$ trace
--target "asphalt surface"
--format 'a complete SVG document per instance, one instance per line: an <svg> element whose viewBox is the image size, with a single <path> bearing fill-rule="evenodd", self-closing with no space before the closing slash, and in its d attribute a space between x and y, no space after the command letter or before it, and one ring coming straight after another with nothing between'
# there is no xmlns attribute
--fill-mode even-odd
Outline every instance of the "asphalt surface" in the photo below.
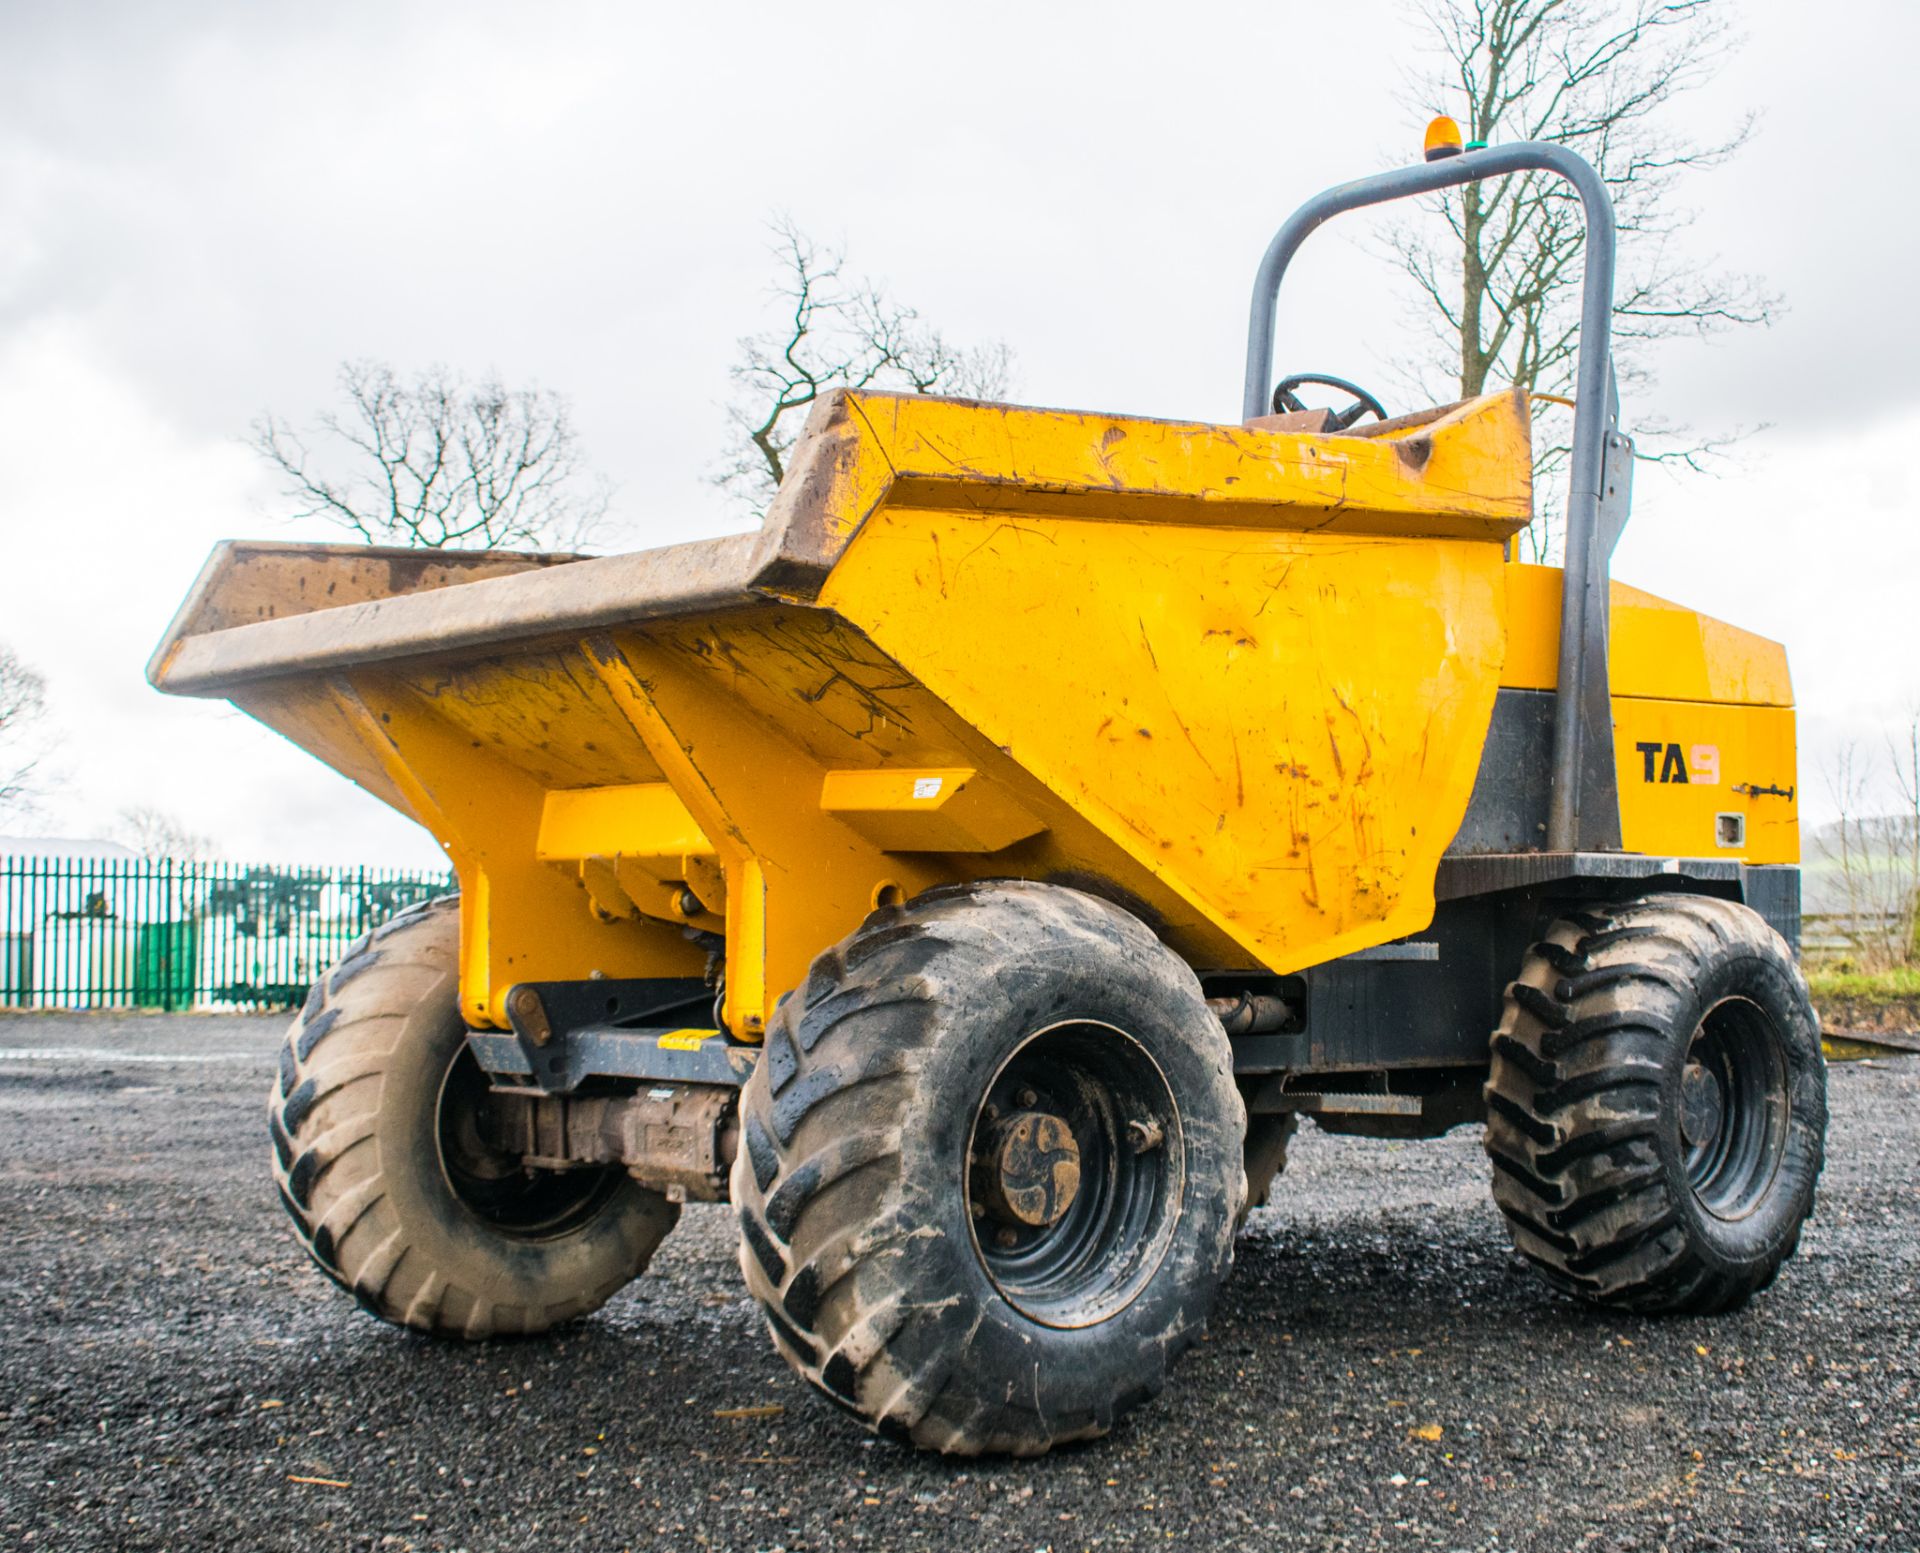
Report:
<svg viewBox="0 0 1920 1553"><path fill-rule="evenodd" d="M1802 1252L1772 1291L1735 1317L1657 1322L1599 1313L1554 1296L1513 1260L1488 1194L1477 1135L1395 1146L1304 1132L1275 1207L1255 1214L1210 1332L1164 1396L1102 1441L1031 1462L947 1462L872 1440L807 1394L776 1357L740 1287L727 1210L691 1208L645 1278L584 1324L541 1340L451 1347L380 1326L317 1276L287 1233L268 1178L262 1106L281 1027L277 1020L0 1016L0 1546L11 1548L590 1549L1329 1547L1607 1549L1920 1549L1920 1058L1835 1068L1830 1163Z"/></svg>

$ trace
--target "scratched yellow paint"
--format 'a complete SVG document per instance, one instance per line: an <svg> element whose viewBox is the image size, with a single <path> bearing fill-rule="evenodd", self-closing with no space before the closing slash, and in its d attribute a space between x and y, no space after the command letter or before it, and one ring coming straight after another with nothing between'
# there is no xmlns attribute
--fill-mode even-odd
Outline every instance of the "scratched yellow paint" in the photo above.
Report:
<svg viewBox="0 0 1920 1553"><path fill-rule="evenodd" d="M362 673L336 679L326 690L346 727L357 733L362 750L373 753L400 804L445 844L461 883L461 977L463 1012L472 1025L504 1027L506 993L519 981L701 974L705 957L670 924L653 920L607 921L592 912L579 880L551 867L538 856L538 839L548 794L525 765L546 763L538 749L522 765L496 747L477 746L449 721L443 702L392 674ZM504 697L493 696L507 720L518 715ZM526 670L522 664L500 678L511 684ZM477 716L477 704L468 703L462 715Z"/></svg>
<svg viewBox="0 0 1920 1553"><path fill-rule="evenodd" d="M1470 402L1435 422L1385 437L1317 436L1254 429L863 393L832 400L817 414L793 459L793 472L769 513L768 524L816 525L838 544L881 508L963 509L1143 522L1166 521L1500 539L1524 526L1532 514L1527 412L1514 394L1493 394Z"/></svg>
<svg viewBox="0 0 1920 1553"><path fill-rule="evenodd" d="M1431 919L1433 874L1469 797L1504 655L1501 548L1488 540L1409 541L1316 533L901 510L873 517L832 575L821 601L856 624L920 681L1068 805L1089 817L1128 863L1108 866L1122 884L1144 870L1213 919L1262 963L1283 970L1419 929Z"/></svg>

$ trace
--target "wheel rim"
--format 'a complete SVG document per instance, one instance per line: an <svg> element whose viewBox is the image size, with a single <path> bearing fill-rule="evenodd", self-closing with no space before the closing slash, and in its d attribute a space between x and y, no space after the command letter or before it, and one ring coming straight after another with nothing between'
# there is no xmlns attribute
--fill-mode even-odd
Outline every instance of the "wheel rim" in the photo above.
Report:
<svg viewBox="0 0 1920 1553"><path fill-rule="evenodd" d="M578 1228L601 1210L621 1183L623 1173L611 1167L552 1170L525 1167L520 1157L490 1143L484 1114L491 1085L469 1049L463 1045L449 1064L439 1093L436 1139L441 1171L454 1198L470 1213L495 1230L521 1240L552 1239Z"/></svg>
<svg viewBox="0 0 1920 1553"><path fill-rule="evenodd" d="M1689 1184L1700 1207L1717 1218L1734 1221L1751 1215L1766 1199L1784 1156L1788 1129L1789 1093L1785 1046L1771 1021L1755 1003L1743 998L1728 998L1707 1012L1690 1041L1681 1078L1680 1136Z"/></svg>
<svg viewBox="0 0 1920 1553"><path fill-rule="evenodd" d="M1184 1144L1179 1113L1166 1078L1144 1046L1116 1026L1074 1021L1035 1032L1003 1063L977 1105L969 1141L965 1202L976 1253L993 1285L1008 1303L1036 1322L1061 1329L1091 1326L1109 1318L1136 1299L1164 1258L1178 1219L1184 1168Z"/></svg>

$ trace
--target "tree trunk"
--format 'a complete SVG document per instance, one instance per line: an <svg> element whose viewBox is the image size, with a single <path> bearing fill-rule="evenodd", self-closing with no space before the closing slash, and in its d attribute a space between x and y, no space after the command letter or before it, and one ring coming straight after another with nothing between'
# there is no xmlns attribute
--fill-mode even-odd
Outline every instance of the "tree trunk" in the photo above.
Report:
<svg viewBox="0 0 1920 1553"><path fill-rule="evenodd" d="M1462 187L1462 302L1460 314L1460 393L1463 400L1483 393L1488 365L1483 353L1482 308L1487 284L1481 248L1485 219L1481 190L1477 184L1468 184Z"/></svg>

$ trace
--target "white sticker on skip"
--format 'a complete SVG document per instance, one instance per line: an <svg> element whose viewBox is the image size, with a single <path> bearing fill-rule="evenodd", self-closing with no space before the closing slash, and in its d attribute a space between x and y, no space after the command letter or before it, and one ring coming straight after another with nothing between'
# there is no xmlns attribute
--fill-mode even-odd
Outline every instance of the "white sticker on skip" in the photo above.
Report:
<svg viewBox="0 0 1920 1553"><path fill-rule="evenodd" d="M913 785L913 798L918 799L928 799L939 796L943 786L943 777L921 777L915 779Z"/></svg>

